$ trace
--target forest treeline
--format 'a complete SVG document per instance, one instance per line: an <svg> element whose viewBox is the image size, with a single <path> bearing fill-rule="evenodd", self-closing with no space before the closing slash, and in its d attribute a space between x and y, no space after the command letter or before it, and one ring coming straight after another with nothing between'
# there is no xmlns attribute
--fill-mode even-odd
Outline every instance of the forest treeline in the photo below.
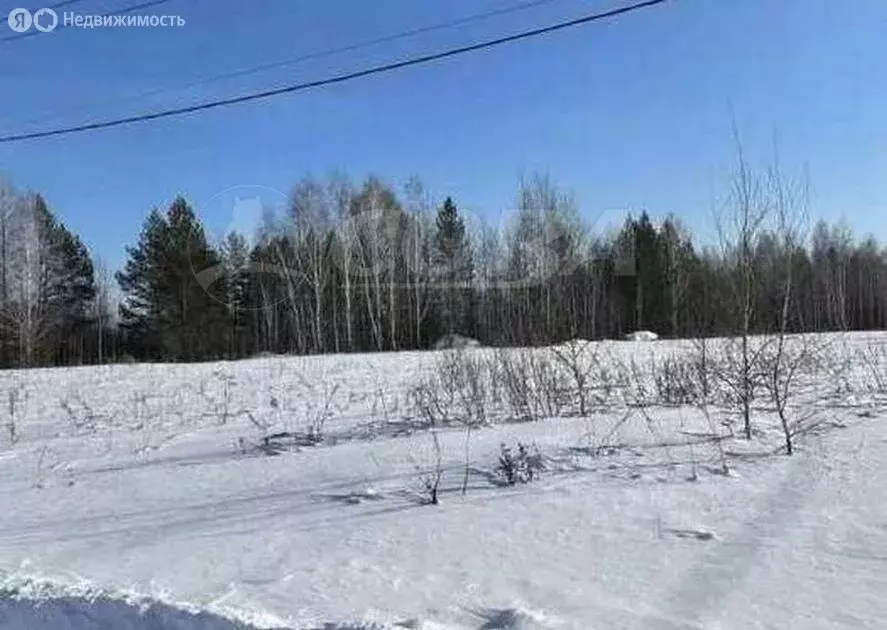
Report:
<svg viewBox="0 0 887 630"><path fill-rule="evenodd" d="M465 215L454 199L433 200L415 178L400 190L373 176L356 185L341 176L303 179L294 186L285 212L267 213L255 234L228 233L221 242L212 242L193 207L183 197L150 212L128 250L125 266L114 274L93 258L80 237L60 222L41 195L0 186L0 361L3 367L85 364L124 360L193 361L242 358L258 354L387 351L427 348L446 332L457 332L490 345L539 345L577 337L591 339L619 337L633 330L652 330L667 338L732 334L743 327L762 334L779 328L786 305L788 332L887 328L887 250L872 237L859 238L845 227L807 221L798 198L752 180L742 171L711 243L701 243L676 216L650 217L645 211L625 216L623 224L603 231L587 224L575 199L542 175L520 182L512 215L495 227Z"/></svg>

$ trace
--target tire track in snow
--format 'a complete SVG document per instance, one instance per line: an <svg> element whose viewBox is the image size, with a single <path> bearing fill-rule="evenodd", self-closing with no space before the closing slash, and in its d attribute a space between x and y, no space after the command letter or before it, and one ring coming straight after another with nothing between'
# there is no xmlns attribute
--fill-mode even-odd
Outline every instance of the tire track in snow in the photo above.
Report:
<svg viewBox="0 0 887 630"><path fill-rule="evenodd" d="M819 436L807 443L809 448L788 459L786 472L778 486L764 496L733 537L728 534L701 558L699 570L691 572L668 596L668 603L664 608L665 616L655 620L645 619L639 627L666 630L693 628L708 628L719 616L718 604L726 600L734 589L739 588L773 542L785 537L801 509L813 499L815 490L835 468L829 459L830 453L825 448L825 438Z"/></svg>

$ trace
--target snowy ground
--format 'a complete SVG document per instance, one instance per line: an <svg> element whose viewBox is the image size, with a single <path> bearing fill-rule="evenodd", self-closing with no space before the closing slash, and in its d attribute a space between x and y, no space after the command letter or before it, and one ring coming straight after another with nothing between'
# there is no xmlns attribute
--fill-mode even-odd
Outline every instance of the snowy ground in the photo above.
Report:
<svg viewBox="0 0 887 630"><path fill-rule="evenodd" d="M631 629L881 628L887 615L887 401L859 354L887 344L887 333L829 337L826 366L806 372L792 413L805 421L793 458L778 453L781 438L775 416L763 397L755 410L755 439L741 440L732 408L712 403L708 419L694 406L664 405L651 400L633 406L611 391L582 417L568 414L527 422L493 421L471 434L469 487L462 495L466 434L458 425L440 430L444 471L440 506L424 505L421 479L434 467L431 432L420 426L408 392L435 367L441 352L264 359L201 365L137 365L3 373L0 453L0 628L100 629L395 628L466 630L521 628ZM547 468L534 483L503 487L494 481L500 443L537 443ZM690 342L605 342L595 346L613 364L646 366L658 358L691 353ZM327 416L322 443L271 455L257 448L263 436L280 431L303 431L320 416Z"/></svg>

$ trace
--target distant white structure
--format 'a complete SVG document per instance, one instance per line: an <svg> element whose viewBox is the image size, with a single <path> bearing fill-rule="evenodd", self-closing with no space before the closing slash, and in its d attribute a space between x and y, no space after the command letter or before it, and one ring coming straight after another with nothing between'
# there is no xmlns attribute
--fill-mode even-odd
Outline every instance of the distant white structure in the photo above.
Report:
<svg viewBox="0 0 887 630"><path fill-rule="evenodd" d="M457 349L476 348L480 346L480 344L477 340L454 333L443 335L434 345L434 350Z"/></svg>
<svg viewBox="0 0 887 630"><path fill-rule="evenodd" d="M626 335L625 339L628 341L654 341L659 339L659 335L651 331L637 331Z"/></svg>

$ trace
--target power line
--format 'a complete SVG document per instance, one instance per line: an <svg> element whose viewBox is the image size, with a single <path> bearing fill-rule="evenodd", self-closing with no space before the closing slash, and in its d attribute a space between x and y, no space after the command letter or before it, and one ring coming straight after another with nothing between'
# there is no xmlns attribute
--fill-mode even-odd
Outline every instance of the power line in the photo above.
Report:
<svg viewBox="0 0 887 630"><path fill-rule="evenodd" d="M154 7L172 1L170 0L148 0L139 4L101 14L101 17L107 17L128 14L137 11ZM38 30L31 30L6 37L0 39L0 43L14 41L34 36L42 33ZM47 8L53 9L62 8L69 5L83 1L81 0L62 0L56 4ZM59 24L54 31L54 33L67 27L63 24Z"/></svg>
<svg viewBox="0 0 887 630"><path fill-rule="evenodd" d="M0 143L5 143L65 135L79 132L102 129L182 115L233 105L345 82L364 77L388 72L407 67L415 66L542 35L632 12L664 3L669 0L646 0L637 3L603 12L596 13L563 22L465 46L403 60L326 78L228 98L214 100L194 105L138 115L36 132L0 136Z"/></svg>
<svg viewBox="0 0 887 630"><path fill-rule="evenodd" d="M343 46L311 52L280 61L263 64L224 73L178 85L149 89L124 98L116 99L116 103L128 103L175 91L183 90L227 80L256 74L262 72L296 65L303 62L355 51L423 34L429 33L526 10L561 0L534 0L503 8L453 19L449 21L374 38ZM47 114L16 123L22 125L32 125L59 119L59 114ZM108 104L105 99L101 104ZM82 0L66 0L76 2Z"/></svg>
<svg viewBox="0 0 887 630"><path fill-rule="evenodd" d="M86 0L61 0L53 4L48 5L44 5L31 10L32 13L42 8L56 9L63 8L67 6L79 3ZM18 6L18 3L12 6Z"/></svg>
<svg viewBox="0 0 887 630"><path fill-rule="evenodd" d="M85 0L62 0L58 2L47 7L54 10L82 2Z"/></svg>
<svg viewBox="0 0 887 630"><path fill-rule="evenodd" d="M85 1L85 0L61 0L53 4L35 8L31 10L31 14L43 8L46 8L54 10L62 8ZM0 42L5 41L8 39L17 39L18 35L5 38L0 38ZM14 9L7 10L3 8L2 13L9 13ZM18 3L12 7L16 8Z"/></svg>

